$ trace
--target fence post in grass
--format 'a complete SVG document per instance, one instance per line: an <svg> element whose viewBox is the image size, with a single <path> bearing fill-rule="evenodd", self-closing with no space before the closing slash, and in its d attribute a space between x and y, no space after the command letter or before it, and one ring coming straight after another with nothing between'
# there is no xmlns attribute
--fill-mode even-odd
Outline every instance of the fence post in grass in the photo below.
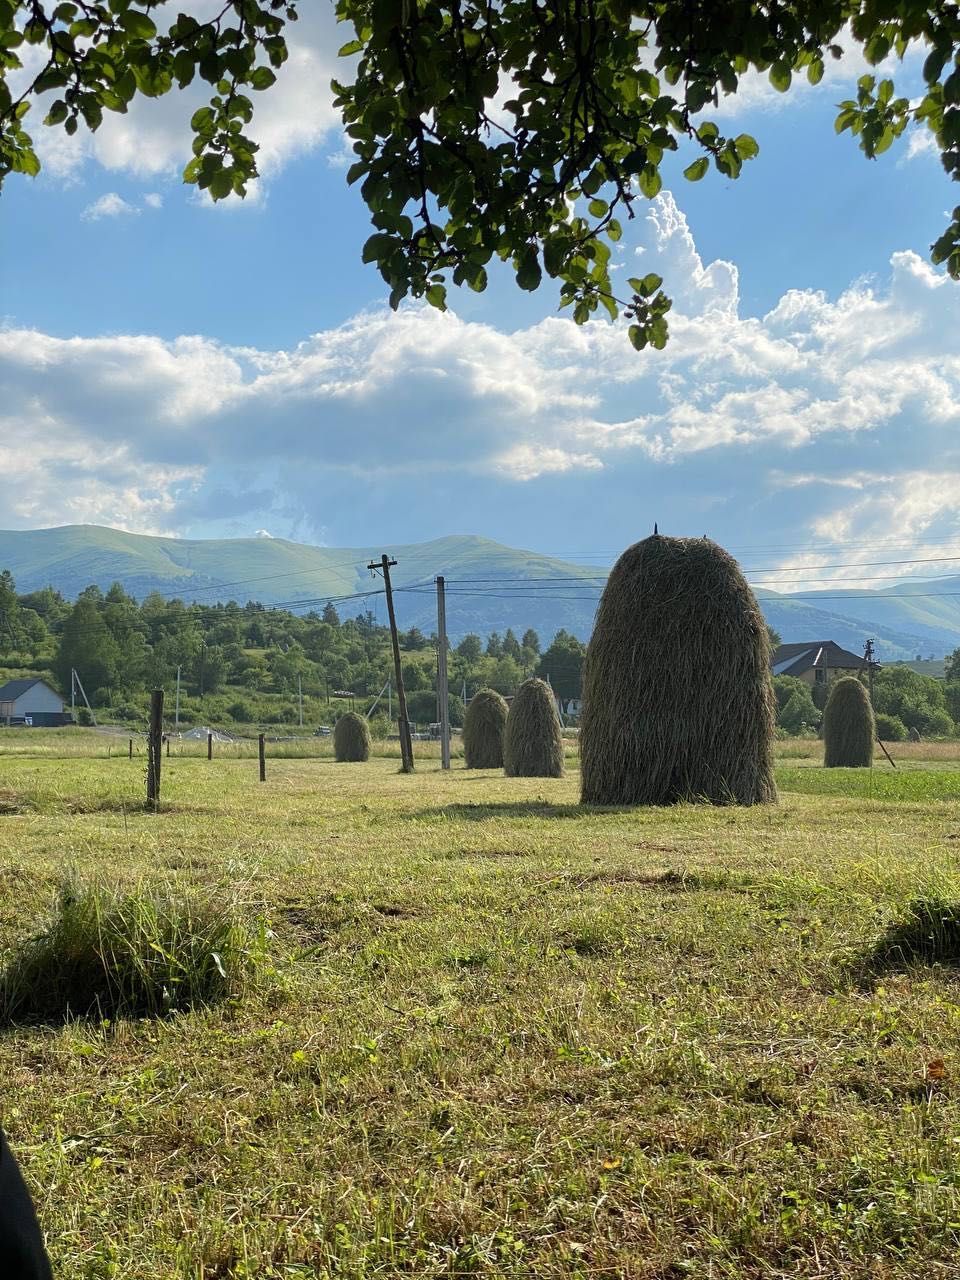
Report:
<svg viewBox="0 0 960 1280"><path fill-rule="evenodd" d="M265 747L265 735L260 733L258 739L259 763L259 776L260 782L266 782Z"/></svg>
<svg viewBox="0 0 960 1280"><path fill-rule="evenodd" d="M133 758L133 739L132 736L129 740L128 751L128 758L132 760Z"/></svg>
<svg viewBox="0 0 960 1280"><path fill-rule="evenodd" d="M164 693L162 689L151 692L150 724L148 744L147 791L147 801L155 810L159 807L160 793L163 705Z"/></svg>
<svg viewBox="0 0 960 1280"><path fill-rule="evenodd" d="M169 759L170 753L170 740L169 736L165 736L166 748L166 755Z"/></svg>
<svg viewBox="0 0 960 1280"><path fill-rule="evenodd" d="M213 736L212 732L208 732L207 741L207 756L208 760L212 760L213 756Z"/></svg>

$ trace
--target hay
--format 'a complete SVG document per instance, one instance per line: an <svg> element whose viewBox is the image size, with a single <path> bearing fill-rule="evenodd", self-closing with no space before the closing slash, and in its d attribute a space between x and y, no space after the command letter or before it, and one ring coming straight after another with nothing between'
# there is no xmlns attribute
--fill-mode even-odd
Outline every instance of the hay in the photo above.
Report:
<svg viewBox="0 0 960 1280"><path fill-rule="evenodd" d="M769 638L764 618L734 558L708 539L677 539L654 535L630 547L614 566L600 602L584 669L584 705L580 737L583 802L613 805L666 804L686 800L749 805L776 800L772 754L776 706L769 669Z"/></svg>
<svg viewBox="0 0 960 1280"><path fill-rule="evenodd" d="M503 737L508 711L506 702L500 694L491 689L481 689L470 700L465 712L462 732L465 768L501 768L503 764Z"/></svg>
<svg viewBox="0 0 960 1280"><path fill-rule="evenodd" d="M371 742L369 726L365 718L354 712L347 712L338 719L334 728L334 749L335 757L338 762L365 762L369 759Z"/></svg>
<svg viewBox="0 0 960 1280"><path fill-rule="evenodd" d="M504 770L507 776L530 777L562 777L564 770L563 740L553 691L543 680L532 677L521 684L510 706L503 739Z"/></svg>
<svg viewBox="0 0 960 1280"><path fill-rule="evenodd" d="M867 689L856 676L841 677L832 684L824 712L823 729L825 767L869 767L872 763L876 731L873 711Z"/></svg>

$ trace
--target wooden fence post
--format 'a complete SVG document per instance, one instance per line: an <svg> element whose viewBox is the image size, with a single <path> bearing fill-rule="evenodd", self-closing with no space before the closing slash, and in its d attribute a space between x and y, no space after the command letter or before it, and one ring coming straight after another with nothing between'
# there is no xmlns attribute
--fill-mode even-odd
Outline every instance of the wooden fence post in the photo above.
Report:
<svg viewBox="0 0 960 1280"><path fill-rule="evenodd" d="M261 782L266 782L265 746L265 736L261 732L258 739L259 757L259 778Z"/></svg>
<svg viewBox="0 0 960 1280"><path fill-rule="evenodd" d="M207 745L207 756L208 760L212 760L213 756L213 736L212 732L208 732Z"/></svg>
<svg viewBox="0 0 960 1280"><path fill-rule="evenodd" d="M129 759L133 760L133 738L130 738L129 741L128 751L128 755Z"/></svg>
<svg viewBox="0 0 960 1280"><path fill-rule="evenodd" d="M150 723L148 743L147 801L155 811L159 808L162 749L162 730L164 691L160 689L151 693Z"/></svg>

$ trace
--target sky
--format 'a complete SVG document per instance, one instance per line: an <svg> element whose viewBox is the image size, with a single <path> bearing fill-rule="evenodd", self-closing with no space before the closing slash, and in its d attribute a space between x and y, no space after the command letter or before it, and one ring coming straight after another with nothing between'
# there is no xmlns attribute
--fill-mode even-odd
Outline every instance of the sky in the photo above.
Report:
<svg viewBox="0 0 960 1280"><path fill-rule="evenodd" d="M755 74L712 115L724 129L753 133L762 150L736 183L713 172L696 185L681 177L690 154L667 159L661 196L638 204L614 256L620 279L657 270L675 301L667 350L634 353L622 326L599 318L580 328L558 311L554 286L523 295L501 271L482 296L451 288L445 316L415 302L392 314L377 270L360 262L370 225L358 191L345 185L348 154L328 86L345 33L319 3L290 31L291 57L273 89L258 97L253 133L261 144L261 177L248 199L214 206L179 178L190 151L189 118L200 101L193 89L110 116L96 135L34 128L45 168L37 179L9 177L0 200L0 528L21 529L82 522L182 537L273 536L332 546L396 545L465 532L591 564L606 562L654 527L674 535L709 535L742 557L784 572L776 590L840 580L886 586L895 559L903 576L960 569L960 287L929 264L928 251L958 199L926 134L911 130L881 159L868 162L832 120L864 66L852 51L814 89L802 82L784 96ZM916 93L921 53L891 67L899 92Z"/></svg>

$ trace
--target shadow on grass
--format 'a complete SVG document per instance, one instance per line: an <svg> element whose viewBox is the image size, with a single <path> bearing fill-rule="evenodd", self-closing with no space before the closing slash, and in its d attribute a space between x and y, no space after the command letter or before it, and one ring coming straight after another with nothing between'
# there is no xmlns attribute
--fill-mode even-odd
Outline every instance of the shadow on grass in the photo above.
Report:
<svg viewBox="0 0 960 1280"><path fill-rule="evenodd" d="M418 810L405 815L408 820L423 820L434 819L477 822L500 818L575 819L585 817L624 814L633 811L630 807L597 806L569 803L551 803L547 801L523 801L456 803Z"/></svg>
<svg viewBox="0 0 960 1280"><path fill-rule="evenodd" d="M960 972L960 902L930 896L910 900L874 943L851 962L851 974L861 985L868 985L888 972L900 970L919 964L944 966Z"/></svg>

